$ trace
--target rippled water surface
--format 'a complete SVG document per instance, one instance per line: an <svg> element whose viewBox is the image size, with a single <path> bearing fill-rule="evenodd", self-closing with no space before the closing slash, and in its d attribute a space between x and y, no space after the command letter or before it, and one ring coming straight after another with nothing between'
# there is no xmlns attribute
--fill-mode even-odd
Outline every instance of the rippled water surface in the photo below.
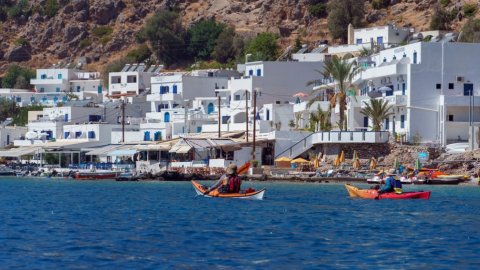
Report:
<svg viewBox="0 0 480 270"><path fill-rule="evenodd" d="M196 197L190 183L170 183L152 182L138 183L116 182L86 182L67 180L35 180L18 179L0 179L0 269L201 269L212 268L231 269L235 268L250 269L355 269L389 268L412 269L480 269L480 187L427 187L413 186L406 189L429 189L433 191L430 200L381 201L350 199L343 185L272 183L244 183L244 186L267 187L267 199L263 201L250 201L227 199L212 199Z"/></svg>

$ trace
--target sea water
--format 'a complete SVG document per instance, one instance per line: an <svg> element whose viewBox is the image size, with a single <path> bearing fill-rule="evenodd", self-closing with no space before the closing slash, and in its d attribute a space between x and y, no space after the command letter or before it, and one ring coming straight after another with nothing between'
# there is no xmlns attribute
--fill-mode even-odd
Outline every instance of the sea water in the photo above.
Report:
<svg viewBox="0 0 480 270"><path fill-rule="evenodd" d="M245 182L243 186L267 187L266 200L256 201L196 197L189 182L134 182L15 179L0 179L0 269L239 269L370 269L374 268L401 269L480 269L480 187L451 186L406 186L407 190L432 189L431 200L366 200L349 198L343 184L312 184Z"/></svg>

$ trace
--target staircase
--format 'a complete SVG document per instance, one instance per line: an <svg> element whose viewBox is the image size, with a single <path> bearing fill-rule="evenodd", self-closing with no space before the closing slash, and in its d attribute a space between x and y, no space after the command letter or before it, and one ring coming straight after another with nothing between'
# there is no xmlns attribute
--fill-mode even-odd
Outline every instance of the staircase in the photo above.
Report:
<svg viewBox="0 0 480 270"><path fill-rule="evenodd" d="M293 159L299 156L307 151L313 147L313 135L316 133L310 133L310 134L306 136L288 148L283 151L279 154L275 156L275 160L276 159L282 156L285 156L289 158Z"/></svg>

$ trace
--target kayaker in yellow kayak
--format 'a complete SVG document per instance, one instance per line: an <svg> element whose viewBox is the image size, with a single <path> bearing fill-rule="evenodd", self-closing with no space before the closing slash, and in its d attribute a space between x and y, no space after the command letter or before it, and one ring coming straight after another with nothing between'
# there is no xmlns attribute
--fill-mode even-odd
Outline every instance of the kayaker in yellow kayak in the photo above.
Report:
<svg viewBox="0 0 480 270"><path fill-rule="evenodd" d="M394 169L390 169L386 176L388 176L385 181L385 186L378 191L379 194L386 193L394 192L398 194L401 194L402 192L402 184L400 180L399 179L395 179L394 176L396 176L396 170Z"/></svg>
<svg viewBox="0 0 480 270"><path fill-rule="evenodd" d="M219 194L220 193L239 193L241 188L241 180L238 176L237 171L237 166L234 164L230 164L227 168L226 170L226 174L221 177L218 181L205 192L205 194L207 194L214 190L218 189Z"/></svg>

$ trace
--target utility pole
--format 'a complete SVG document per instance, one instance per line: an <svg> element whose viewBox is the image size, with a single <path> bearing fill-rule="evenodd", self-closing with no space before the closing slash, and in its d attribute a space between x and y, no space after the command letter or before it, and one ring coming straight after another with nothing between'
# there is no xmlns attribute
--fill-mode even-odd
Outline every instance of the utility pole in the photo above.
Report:
<svg viewBox="0 0 480 270"><path fill-rule="evenodd" d="M122 99L121 107L122 109L122 143L126 142L125 141L125 100Z"/></svg>
<svg viewBox="0 0 480 270"><path fill-rule="evenodd" d="M218 125L218 138L221 138L221 98L219 94L218 96Z"/></svg>
<svg viewBox="0 0 480 270"><path fill-rule="evenodd" d="M253 115L253 145L252 160L255 160L256 142L256 104L257 92L255 88L253 91Z"/></svg>
<svg viewBox="0 0 480 270"><path fill-rule="evenodd" d="M246 142L249 142L248 134L249 132L249 125L248 118L249 120L248 109L248 90L245 90L246 109L245 113L246 119Z"/></svg>

